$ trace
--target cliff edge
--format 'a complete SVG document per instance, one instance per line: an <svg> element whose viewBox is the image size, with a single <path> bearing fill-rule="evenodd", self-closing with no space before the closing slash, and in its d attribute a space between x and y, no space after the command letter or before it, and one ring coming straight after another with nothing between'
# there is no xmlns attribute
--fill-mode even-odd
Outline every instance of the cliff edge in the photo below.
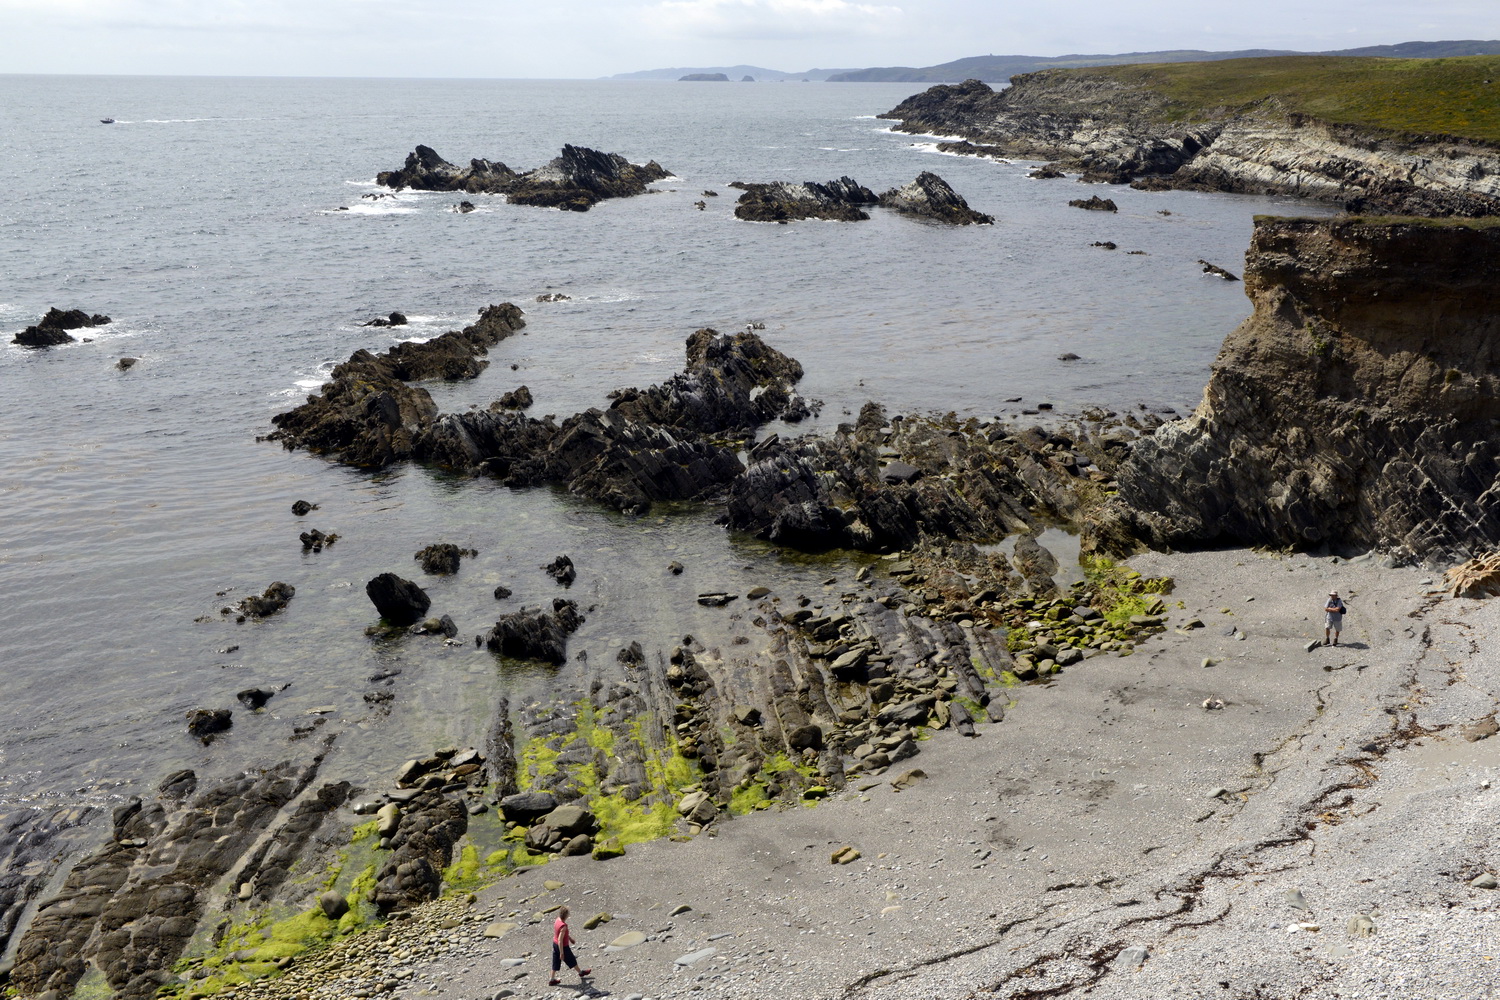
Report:
<svg viewBox="0 0 1500 1000"><path fill-rule="evenodd" d="M1230 544L1386 550L1405 560L1462 557L1500 542L1500 304L1493 293L1500 278L1500 225L1391 218L1289 219L1258 217L1244 278L1255 312L1225 340L1201 403L1190 418L1165 425L1140 443L1118 473L1119 491L1093 525L1094 543L1102 549L1123 549L1132 537L1158 548Z"/></svg>
<svg viewBox="0 0 1500 1000"><path fill-rule="evenodd" d="M998 92L976 80L928 89L879 117L899 120L896 131L964 138L970 142L944 144L945 151L1054 161L1058 168L1079 172L1084 181L1132 184L1136 187L1297 196L1337 204L1357 213L1474 217L1500 214L1500 89L1491 82L1500 75L1500 57L1429 60L1294 57L1044 71L1015 77L1010 87Z"/></svg>

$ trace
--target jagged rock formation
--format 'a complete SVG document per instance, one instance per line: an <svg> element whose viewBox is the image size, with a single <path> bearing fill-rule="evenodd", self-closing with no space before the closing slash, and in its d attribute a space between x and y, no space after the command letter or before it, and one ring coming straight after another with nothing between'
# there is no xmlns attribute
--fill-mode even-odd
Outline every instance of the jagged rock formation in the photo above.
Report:
<svg viewBox="0 0 1500 1000"><path fill-rule="evenodd" d="M826 183L806 182L800 183L786 182L752 183L736 181L729 186L743 190L735 209L736 217L746 221L782 223L806 219L821 219L835 221L863 221L870 218L862 207L877 204L878 198L872 191L846 176Z"/></svg>
<svg viewBox="0 0 1500 1000"><path fill-rule="evenodd" d="M1173 188L1238 193L1295 195L1344 205L1353 211L1442 216L1480 216L1500 213L1500 147L1483 141L1433 135L1405 135L1380 129L1328 123L1302 114L1284 112L1273 96L1247 111L1182 116L1163 95L1124 73L1054 70L1018 76L1000 93L976 80L936 86L905 101L879 117L899 120L898 131L961 136L979 145L970 150L948 143L948 151L1055 161L1054 168L1082 172L1082 180L1134 184L1147 189Z"/></svg>
<svg viewBox="0 0 1500 1000"><path fill-rule="evenodd" d="M393 573L382 573L367 582L366 593L382 618L396 625L404 626L412 624L422 618L430 607L431 599L420 586Z"/></svg>
<svg viewBox="0 0 1500 1000"><path fill-rule="evenodd" d="M1462 557L1500 543L1500 313L1493 293L1500 278L1500 227L1383 219L1304 220L1261 218L1257 223L1243 279L1255 313L1226 339L1201 403L1191 418L1166 425L1141 443L1119 473L1119 497L1106 508L1094 529L1095 545L1123 549L1136 537L1157 548L1223 544L1387 549L1407 559Z"/></svg>
<svg viewBox="0 0 1500 1000"><path fill-rule="evenodd" d="M880 195L879 204L905 214L911 214L955 225L991 224L995 221L992 216L973 210L941 177L924 170L910 183L900 188L890 190Z"/></svg>
<svg viewBox="0 0 1500 1000"><path fill-rule="evenodd" d="M554 600L551 613L543 612L538 609L526 609L504 616L498 620L485 641L487 648L501 655L517 659L531 659L558 665L565 663L567 637L585 622L574 601L559 598Z"/></svg>
<svg viewBox="0 0 1500 1000"><path fill-rule="evenodd" d="M334 370L332 381L305 405L272 418L278 429L269 439L334 455L352 465L381 466L407 457L466 472L491 475L517 487L555 482L629 512L641 512L656 500L698 499L722 489L742 468L731 442L745 439L760 425L775 418L796 421L812 411L793 388L802 375L801 364L769 347L752 332L724 336L705 328L687 339L687 369L658 387L617 390L608 410L591 409L558 423L550 417L538 420L498 407L439 416L428 392L401 380L431 372L432 366L414 366L410 351L374 356L363 350ZM480 323L454 335L438 356L450 361L465 350L472 355L461 371L477 373L484 342L469 334L479 328L513 331L511 322L485 322L498 311L520 323L519 311L508 305L489 308Z"/></svg>
<svg viewBox="0 0 1500 1000"><path fill-rule="evenodd" d="M605 153L584 147L565 145L560 156L541 167L520 174L500 162L474 158L466 169L448 162L428 146L418 145L400 170L379 172L376 183L398 190L409 188L416 190L504 194L511 203L585 211L601 200L644 194L648 184L671 175L653 160L644 165L634 165L618 154Z"/></svg>
<svg viewBox="0 0 1500 1000"><path fill-rule="evenodd" d="M830 438L768 439L752 449L750 466L730 484L725 524L785 546L812 551L843 548L882 552L910 548L925 538L982 541L1028 530L1039 514L1070 521L1080 517L1088 491L1080 485L1104 481L1126 441L1100 428L1096 437L1080 429L1077 438L1036 428L1014 432L996 425L962 424L887 417L878 404L865 405L854 427L846 425Z"/></svg>
<svg viewBox="0 0 1500 1000"><path fill-rule="evenodd" d="M628 512L643 512L653 501L699 499L718 492L743 468L729 442L743 440L767 420L805 416L809 406L793 389L803 370L798 362L769 347L752 332L723 335L704 328L688 338L686 370L659 386L617 391L608 410L591 409L558 423L501 410L473 411L440 416L419 436L413 456L439 465L494 476L515 487L554 482Z"/></svg>
<svg viewBox="0 0 1500 1000"><path fill-rule="evenodd" d="M481 309L479 320L460 331L451 331L424 343L399 343L380 356L361 349L332 371L329 383L301 406L271 418L277 429L267 439L282 442L287 449L305 448L316 453L331 454L350 465L379 467L410 456L415 438L437 415L437 407L425 389L408 385L408 381L431 378L463 379L476 377L488 364L484 357L488 350L526 325L521 310L509 302Z"/></svg>
<svg viewBox="0 0 1500 1000"><path fill-rule="evenodd" d="M27 347L46 347L75 342L76 338L69 334L69 330L107 325L111 322L110 317L100 314L90 315L80 310L62 310L52 307L37 324L27 327L13 338L13 343Z"/></svg>

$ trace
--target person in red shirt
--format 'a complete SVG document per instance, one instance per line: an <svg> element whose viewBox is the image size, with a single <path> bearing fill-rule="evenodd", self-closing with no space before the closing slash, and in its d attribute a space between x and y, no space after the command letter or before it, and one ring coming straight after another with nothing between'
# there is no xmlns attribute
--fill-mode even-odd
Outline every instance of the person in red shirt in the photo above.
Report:
<svg viewBox="0 0 1500 1000"><path fill-rule="evenodd" d="M571 935L567 920L570 912L568 907L564 906L559 909L555 923L552 950L552 973L548 986L560 985L558 974L564 961L572 969L578 972L581 984L591 973L591 969L580 969L571 947Z"/></svg>

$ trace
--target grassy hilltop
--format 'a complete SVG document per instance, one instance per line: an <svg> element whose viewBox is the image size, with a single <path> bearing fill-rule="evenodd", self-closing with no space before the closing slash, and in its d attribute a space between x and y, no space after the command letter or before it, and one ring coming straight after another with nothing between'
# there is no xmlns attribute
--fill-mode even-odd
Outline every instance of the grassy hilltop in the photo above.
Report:
<svg viewBox="0 0 1500 1000"><path fill-rule="evenodd" d="M1328 122L1415 134L1440 134L1500 142L1500 56L1429 59L1399 59L1308 56L1289 56L1206 62L1113 66L1054 71L1059 74L1109 77L1156 93L1164 99L1171 120L1212 120L1252 113L1271 98L1281 113L1299 113Z"/></svg>

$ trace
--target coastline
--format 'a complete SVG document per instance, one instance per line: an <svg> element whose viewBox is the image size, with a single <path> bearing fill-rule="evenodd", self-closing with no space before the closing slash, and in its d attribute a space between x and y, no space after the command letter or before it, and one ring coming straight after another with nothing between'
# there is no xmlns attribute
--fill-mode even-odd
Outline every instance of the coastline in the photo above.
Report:
<svg viewBox="0 0 1500 1000"><path fill-rule="evenodd" d="M928 777L898 792L889 783L907 764L816 806L740 817L686 843L651 842L607 863L563 858L482 889L472 909L459 897L429 906L467 911L461 928L432 922L423 946L396 932L395 996L571 996L575 987L545 988L547 909L567 903L596 989L618 996L835 997L1061 996L1178 996L1396 996L1436 974L1456 997L1483 996L1495 983L1495 896L1468 885L1468 866L1492 871L1484 782L1500 781L1500 743L1463 741L1457 726L1494 712L1495 661L1481 656L1455 666L1446 655L1495 631L1500 611L1481 602L1433 598L1422 569L1384 569L1372 561L1225 552L1140 556L1138 570L1175 576L1173 623L1200 616L1208 627L1153 636L1132 657L1093 657L1057 683L1020 687L1005 722L981 725L977 741L936 732L914 762ZM329 968L316 990L294 975L241 988L240 997L345 996L382 992L378 980L341 979ZM1316 600L1332 585L1352 594L1346 646L1305 649L1320 632ZM1372 913L1375 934L1351 938L1346 922ZM633 929L647 942L618 952L604 946ZM830 854L848 844L863 855L847 866L830 863ZM493 920L518 924L497 940L481 936ZM613 918L590 931L582 925L600 911ZM1295 909L1285 895L1295 888L1311 909ZM440 950L429 962L412 961L424 946ZM305 959L315 970L337 948ZM1210 696L1224 699L1222 711L1201 707ZM1225 621L1247 638L1223 636Z"/></svg>

